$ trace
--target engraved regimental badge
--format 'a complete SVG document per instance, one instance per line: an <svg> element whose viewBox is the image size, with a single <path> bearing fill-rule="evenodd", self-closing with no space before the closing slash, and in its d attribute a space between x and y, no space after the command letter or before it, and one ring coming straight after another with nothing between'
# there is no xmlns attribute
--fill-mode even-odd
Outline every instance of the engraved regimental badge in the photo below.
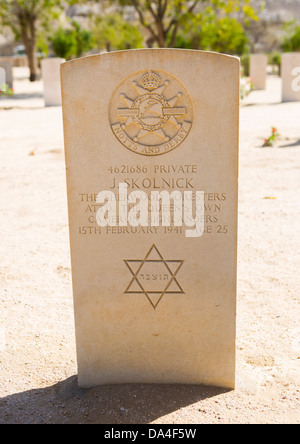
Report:
<svg viewBox="0 0 300 444"><path fill-rule="evenodd" d="M184 85L172 75L159 71L144 71L130 76L121 83L114 93L110 105L110 122L113 132L119 141L128 149L141 155L159 155L171 151L183 142L189 134L193 119L193 110L192 101L188 92Z"/></svg>

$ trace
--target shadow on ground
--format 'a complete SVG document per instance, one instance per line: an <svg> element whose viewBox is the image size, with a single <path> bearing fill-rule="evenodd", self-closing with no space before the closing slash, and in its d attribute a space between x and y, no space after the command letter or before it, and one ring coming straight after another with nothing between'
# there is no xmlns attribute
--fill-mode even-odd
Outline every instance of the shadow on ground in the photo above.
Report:
<svg viewBox="0 0 300 444"><path fill-rule="evenodd" d="M37 99L43 99L44 97L43 92L32 92L28 93L16 93L11 97L9 98L12 100L20 100Z"/></svg>
<svg viewBox="0 0 300 444"><path fill-rule="evenodd" d="M288 145L284 145L280 146L283 148L294 147L299 147L300 145L300 138L299 140L293 143L287 144Z"/></svg>
<svg viewBox="0 0 300 444"><path fill-rule="evenodd" d="M74 376L53 386L42 389L33 390L8 396L0 400L0 424L146 424L186 406L217 395L228 392L228 390L215 387L176 385L155 385L137 384L102 386L87 390L80 390L77 385L77 377Z"/></svg>

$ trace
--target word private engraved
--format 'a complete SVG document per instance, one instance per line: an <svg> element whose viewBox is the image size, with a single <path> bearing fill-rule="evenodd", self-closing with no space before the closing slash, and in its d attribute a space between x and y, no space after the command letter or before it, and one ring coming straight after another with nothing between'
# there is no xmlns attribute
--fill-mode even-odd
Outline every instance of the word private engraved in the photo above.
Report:
<svg viewBox="0 0 300 444"><path fill-rule="evenodd" d="M166 72L150 71L134 74L122 82L114 93L110 105L110 121L113 132L119 141L128 149L141 155L159 155L171 151L183 142L189 134L193 119L193 110L192 101L184 85L173 76Z"/></svg>
<svg viewBox="0 0 300 444"><path fill-rule="evenodd" d="M185 294L176 277L176 276L183 264L184 260L165 260L159 251L154 243L144 259L138 260L123 260L133 276L124 294L144 294L147 298L154 309L156 308L166 294L179 294L183 295Z"/></svg>

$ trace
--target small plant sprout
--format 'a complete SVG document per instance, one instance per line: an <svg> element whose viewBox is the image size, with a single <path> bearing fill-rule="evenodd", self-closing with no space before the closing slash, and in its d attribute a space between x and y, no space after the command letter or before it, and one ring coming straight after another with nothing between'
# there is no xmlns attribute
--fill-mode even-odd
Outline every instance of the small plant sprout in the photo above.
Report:
<svg viewBox="0 0 300 444"><path fill-rule="evenodd" d="M277 128L273 127L272 128L272 135L271 133L270 137L266 138L264 141L263 147L274 147L280 136L279 132L278 132Z"/></svg>

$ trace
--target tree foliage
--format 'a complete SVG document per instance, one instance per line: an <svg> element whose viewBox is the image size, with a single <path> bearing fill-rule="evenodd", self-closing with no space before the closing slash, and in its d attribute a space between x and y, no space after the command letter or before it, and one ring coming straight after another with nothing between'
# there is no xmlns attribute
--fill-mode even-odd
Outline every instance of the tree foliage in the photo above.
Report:
<svg viewBox="0 0 300 444"><path fill-rule="evenodd" d="M176 46L182 48L200 49L235 55L241 55L246 52L248 41L245 31L241 23L235 18L226 16L219 18L214 15L205 15L196 17L190 22L188 27L179 32L176 42Z"/></svg>
<svg viewBox="0 0 300 444"><path fill-rule="evenodd" d="M184 23L191 13L195 10L196 6L207 0L195 0L191 1L183 0L119 0L120 5L129 5L135 8L142 26L147 30L149 35L148 40L148 46L152 46L155 42L160 47L173 47L175 44L177 34L180 24Z"/></svg>
<svg viewBox="0 0 300 444"><path fill-rule="evenodd" d="M218 17L218 12L221 11L228 16L235 14L238 19L246 24L250 21L258 19L256 11L252 5L251 0L230 0L226 1L218 0L117 0L120 5L129 5L135 8L141 24L147 31L149 35L148 42L148 46L155 44L160 47L175 47L178 34L184 27L186 28L197 15L200 18L199 14L203 14L203 11L208 14L214 13L214 17ZM233 23L237 29L236 22L229 22L223 19L223 30ZM201 19L197 25L201 27ZM228 38L228 31L226 36Z"/></svg>
<svg viewBox="0 0 300 444"><path fill-rule="evenodd" d="M95 45L99 48L104 48L108 51L115 50L120 50L134 48L143 48L144 39L143 36L137 27L125 21L122 15L118 13L108 14L101 17L96 17L92 31Z"/></svg>

